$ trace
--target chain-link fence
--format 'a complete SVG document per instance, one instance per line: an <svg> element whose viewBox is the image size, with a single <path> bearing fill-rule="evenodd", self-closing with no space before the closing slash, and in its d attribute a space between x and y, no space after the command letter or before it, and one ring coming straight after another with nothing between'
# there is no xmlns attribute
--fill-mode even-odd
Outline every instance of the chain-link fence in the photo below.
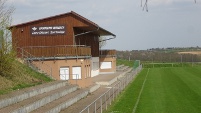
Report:
<svg viewBox="0 0 201 113"><path fill-rule="evenodd" d="M90 104L79 113L101 113L104 111L102 110L107 110L108 106L111 105L112 101L114 101L114 100L122 91L133 79L141 70L142 69L142 65L140 65L140 66L132 71L133 72L128 73L123 77L118 79L118 82L115 84L111 86L113 87L109 87L110 89L103 94L93 102Z"/></svg>

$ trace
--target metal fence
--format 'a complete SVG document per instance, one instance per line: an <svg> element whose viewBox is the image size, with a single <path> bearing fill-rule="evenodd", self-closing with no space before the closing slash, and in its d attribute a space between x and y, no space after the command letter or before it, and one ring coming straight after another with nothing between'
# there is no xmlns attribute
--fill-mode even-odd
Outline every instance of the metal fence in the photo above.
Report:
<svg viewBox="0 0 201 113"><path fill-rule="evenodd" d="M109 105L111 105L112 101L114 101L114 100L122 91L133 79L135 76L136 75L141 71L142 67L142 66L141 64L138 68L134 69L131 73L127 73L124 77L118 79L118 82L115 84L111 86L113 87L109 87L110 89L103 94L81 111L80 113L101 113L104 111L102 110L107 110Z"/></svg>

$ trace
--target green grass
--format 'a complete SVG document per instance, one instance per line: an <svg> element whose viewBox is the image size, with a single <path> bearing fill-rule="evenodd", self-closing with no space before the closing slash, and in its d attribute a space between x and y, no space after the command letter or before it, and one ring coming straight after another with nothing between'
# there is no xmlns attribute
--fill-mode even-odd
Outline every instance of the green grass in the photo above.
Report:
<svg viewBox="0 0 201 113"><path fill-rule="evenodd" d="M194 67L201 66L201 63L143 63L143 68L151 68L166 67Z"/></svg>
<svg viewBox="0 0 201 113"><path fill-rule="evenodd" d="M0 85L1 83L0 90L0 95L6 94L13 91L29 87L37 85L48 82L53 81L52 79L45 75L40 73L33 70L29 67L17 61L14 62L17 68L15 69L17 70L13 76L9 77L1 77L0 75Z"/></svg>
<svg viewBox="0 0 201 113"><path fill-rule="evenodd" d="M149 74L148 74L146 82L136 110L136 113L197 113L201 112L201 101L200 103L201 97L201 67L177 67L175 68L150 68ZM143 70L138 76L126 89L119 97L107 112L112 112L116 111L118 113L132 113L138 97L141 88L148 69L143 69Z"/></svg>
<svg viewBox="0 0 201 113"><path fill-rule="evenodd" d="M116 66L117 65L122 65L122 64L126 66L133 67L134 63L134 61L132 60L128 61L130 60L118 59L117 60Z"/></svg>
<svg viewBox="0 0 201 113"><path fill-rule="evenodd" d="M139 75L135 78L134 82L130 83L125 89L121 95L115 100L107 112L110 113L114 112L121 113L132 113L134 104L135 104L139 93L142 85L145 78L146 72L147 74L147 69L143 69Z"/></svg>

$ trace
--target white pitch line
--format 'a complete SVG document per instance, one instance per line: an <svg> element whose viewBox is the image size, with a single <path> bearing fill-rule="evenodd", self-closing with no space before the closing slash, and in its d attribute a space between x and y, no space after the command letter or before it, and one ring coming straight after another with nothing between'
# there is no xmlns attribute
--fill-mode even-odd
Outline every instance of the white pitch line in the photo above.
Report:
<svg viewBox="0 0 201 113"><path fill-rule="evenodd" d="M145 83L149 72L150 67L148 70L145 78L142 86L140 92L138 96L137 101L133 109L133 112L131 113L135 113L139 102L140 100L141 95L144 88Z"/></svg>

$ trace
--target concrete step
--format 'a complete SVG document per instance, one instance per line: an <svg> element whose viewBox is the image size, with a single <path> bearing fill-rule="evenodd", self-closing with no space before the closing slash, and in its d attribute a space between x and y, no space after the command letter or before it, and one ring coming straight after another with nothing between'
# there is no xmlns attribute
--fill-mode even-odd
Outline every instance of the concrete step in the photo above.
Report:
<svg viewBox="0 0 201 113"><path fill-rule="evenodd" d="M117 71L124 71L128 69L130 67L128 66L122 66L119 68L117 68Z"/></svg>
<svg viewBox="0 0 201 113"><path fill-rule="evenodd" d="M36 86L28 88L23 89L21 90L15 91L9 94L3 95L0 96L0 108L4 108L5 107L19 102L29 98L33 97L37 95L43 94L43 93L51 91L59 88L62 87L66 86L67 82L68 81L55 81L53 82L52 82Z"/></svg>
<svg viewBox="0 0 201 113"><path fill-rule="evenodd" d="M30 112L50 102L55 100L72 92L76 90L77 90L78 86L73 85L69 85L62 87L42 94L41 94L25 100L15 104L9 106L4 108L0 109L0 112L4 113L8 112L17 113L25 113Z"/></svg>
<svg viewBox="0 0 201 113"><path fill-rule="evenodd" d="M127 67L127 69L122 72L119 72L119 74L111 79L106 79L101 81L97 81L96 84L103 85L107 85L107 86L112 84L118 80L119 78L124 77L127 73L131 72L132 68ZM105 78L109 76L110 75L103 75L106 76Z"/></svg>
<svg viewBox="0 0 201 113"><path fill-rule="evenodd" d="M123 65L119 65L115 68L119 69L123 67L125 65L121 64Z"/></svg>
<svg viewBox="0 0 201 113"><path fill-rule="evenodd" d="M62 110L65 109L75 103L81 99L85 97L89 94L89 90L80 89L75 91L71 93L69 93L69 94L58 99L49 103L44 106L39 108L39 109L33 111L30 113L58 113Z"/></svg>

